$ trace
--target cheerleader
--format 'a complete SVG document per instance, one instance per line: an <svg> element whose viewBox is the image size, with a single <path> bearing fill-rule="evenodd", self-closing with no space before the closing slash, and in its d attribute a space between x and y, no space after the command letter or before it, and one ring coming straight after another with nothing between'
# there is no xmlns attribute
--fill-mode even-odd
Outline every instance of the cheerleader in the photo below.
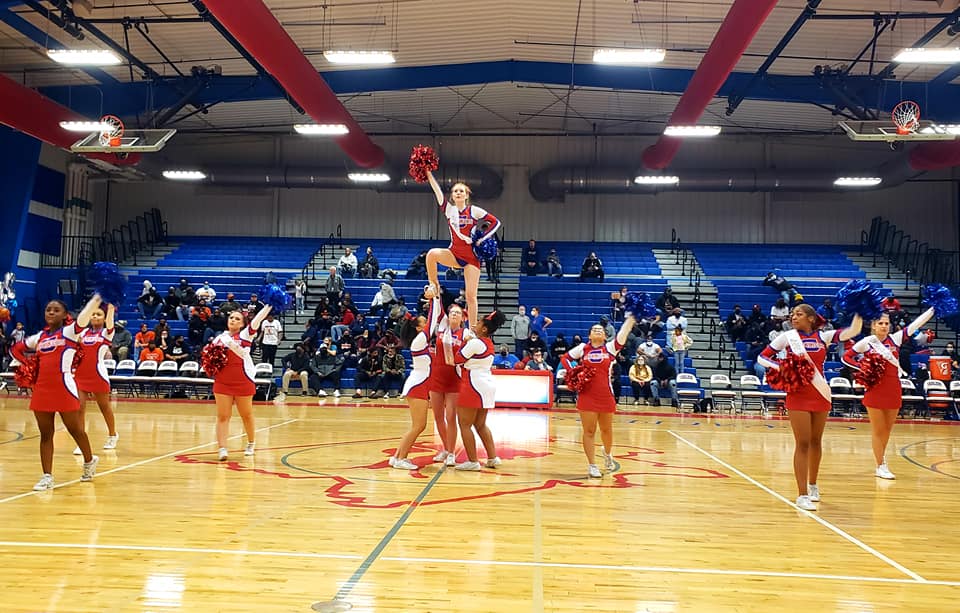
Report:
<svg viewBox="0 0 960 613"><path fill-rule="evenodd" d="M853 369L861 370L856 355L873 353L882 357L885 363L883 373L879 381L866 389L862 404L867 408L872 432L872 447L876 462L875 477L892 480L896 477L889 469L884 458L886 448L902 402L902 390L899 378L906 376L899 364L899 349L905 334L910 338L934 316L934 309L930 308L916 319L905 329L890 334L890 318L888 313L884 313L871 323L871 335L857 342L844 355L842 361Z"/></svg>
<svg viewBox="0 0 960 613"><path fill-rule="evenodd" d="M612 472L616 466L612 455L613 433L612 420L616 407L616 403L611 383L611 373L616 356L624 346L635 323L634 315L628 312L615 338L607 343L604 327L598 324L591 327L587 343L582 343L572 348L560 358L568 375L573 367L572 361L577 361L593 373L577 396L577 409L580 413L582 428L582 446L588 462L588 478L601 478L602 474L595 461L595 436L599 425L603 448L604 465L607 472Z"/></svg>
<svg viewBox="0 0 960 613"><path fill-rule="evenodd" d="M464 342L463 312L460 306L453 304L449 308L446 315L441 317L436 328L436 340L430 365L429 398L434 415L436 427L440 435L444 447L432 460L436 462L445 462L447 466L454 466L456 462L457 425L456 416L457 396L460 390L460 379L456 370L455 357Z"/></svg>
<svg viewBox="0 0 960 613"><path fill-rule="evenodd" d="M444 195L442 189L432 173L428 171L427 176L436 197L438 204L447 220L451 235L451 242L448 248L434 248L427 253L426 266L429 281L435 292L439 292L438 271L438 264L453 268L463 269L468 313L471 328L475 325L478 311L478 288L480 276L480 263L472 248L473 243L472 234L475 227L481 222L487 225L485 233L477 239L477 245L493 237L500 226L500 221L485 210L470 203L470 189L465 183L459 182L453 185L449 201Z"/></svg>
<svg viewBox="0 0 960 613"><path fill-rule="evenodd" d="M42 477L34 487L35 491L51 490L55 486L52 472L54 445L55 417L58 412L66 428L80 448L84 460L80 480L85 482L93 479L99 458L92 454L90 443L83 426L79 394L73 372L73 362L81 329L89 323L91 315L101 302L100 296L95 294L79 314L76 323L70 318L66 304L59 300L51 300L46 306L44 312L46 327L40 332L12 346L11 353L19 365L27 363L26 351L35 351L38 357L38 371L29 407L34 413L40 433L40 450Z"/></svg>
<svg viewBox="0 0 960 613"><path fill-rule="evenodd" d="M115 425L115 418L110 402L110 381L104 362L114 336L114 326L115 306L108 304L105 312L99 303L90 316L89 325L81 330L78 342L81 352L81 358L74 374L80 397L80 419L85 425L85 404L91 397L95 399L108 429L108 436L103 446L105 450L115 449L118 437ZM80 455L83 451L78 447L73 451L74 455Z"/></svg>
<svg viewBox="0 0 960 613"><path fill-rule="evenodd" d="M797 507L810 511L816 510L815 502L821 501L817 480L822 454L822 436L832 402L830 389L823 375L823 368L829 344L845 341L859 334L862 326L862 320L859 315L854 315L850 328L838 330L820 330L825 321L809 304L800 304L793 308L790 318L793 329L778 335L759 355L757 360L764 368L779 370L780 366L775 357L779 352L784 350L808 360L814 368L814 377L810 384L796 391L788 391L785 403L795 440L793 464L798 490Z"/></svg>
<svg viewBox="0 0 960 613"><path fill-rule="evenodd" d="M401 327L400 336L403 345L411 350L413 364L412 369L404 385L400 396L406 398L410 410L411 426L398 445L395 455L390 458L390 465L395 468L405 470L414 470L419 468L406 457L413 443L425 430L429 401L429 379L431 367L430 338L434 333L438 322L438 314L443 311L439 298L428 288L425 292L425 296L430 302L428 315L405 320Z"/></svg>
<svg viewBox="0 0 960 613"><path fill-rule="evenodd" d="M248 442L243 456L253 456L255 447L255 426L253 412L252 398L255 392L255 367L249 351L260 326L272 309L266 304L253 318L248 325L244 325L244 315L238 311L231 312L227 321L227 330L214 338L213 343L229 348L226 364L215 374L213 389L217 410L216 438L219 447L218 458L222 462L228 459L227 441L229 424L234 404L242 419Z"/></svg>
<svg viewBox="0 0 960 613"><path fill-rule="evenodd" d="M497 309L474 325L475 336L466 341L454 358L461 370L460 390L457 402L457 418L463 443L468 460L454 466L456 470L471 471L481 471L473 430L479 436L484 446L487 458L486 467L494 468L500 465L501 461L497 454L492 434L486 423L487 411L495 407L495 381L491 371L495 351L491 336L505 322L506 316Z"/></svg>

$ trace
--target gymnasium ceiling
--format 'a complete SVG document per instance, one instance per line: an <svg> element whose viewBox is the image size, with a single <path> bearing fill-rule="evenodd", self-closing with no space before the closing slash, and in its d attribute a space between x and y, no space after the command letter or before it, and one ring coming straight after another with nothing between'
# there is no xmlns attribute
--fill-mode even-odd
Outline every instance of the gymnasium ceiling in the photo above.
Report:
<svg viewBox="0 0 960 613"><path fill-rule="evenodd" d="M660 133L733 0L327 0L269 0L265 3L363 127L371 133ZM149 40L133 27L125 32L122 24L99 21L132 18L197 18L195 3L177 0L87 0L90 11L73 2L79 16L95 21L102 31L159 75L147 80L141 68L124 65L89 72L57 66L44 55L47 46L103 47L92 35L79 42L37 12L57 4L46 0L31 5L0 0L0 72L92 117L109 112L145 122L176 99L169 83L196 66L219 66L222 72L167 124L186 131L268 131L286 133L294 123L308 122L267 78L256 79L256 71L208 22L149 23ZM768 77L751 88L734 114L727 116L727 95L743 88L805 8L805 0L781 0L700 122L725 125L729 132L835 132L835 98L812 73L817 65L840 70L866 49L884 15L930 13L924 18L889 18L873 49L840 80L860 91L866 106L886 110L902 99L916 99L930 118L960 123L960 68L898 66L884 79L876 78L897 50L910 46L960 5L959 0L825 0L770 68ZM665 47L666 61L654 67L601 67L590 62L595 47ZM325 48L390 49L398 62L387 69L344 68L327 63L321 53ZM957 46L960 41L951 28L935 36L927 47ZM207 112L188 115L205 104Z"/></svg>

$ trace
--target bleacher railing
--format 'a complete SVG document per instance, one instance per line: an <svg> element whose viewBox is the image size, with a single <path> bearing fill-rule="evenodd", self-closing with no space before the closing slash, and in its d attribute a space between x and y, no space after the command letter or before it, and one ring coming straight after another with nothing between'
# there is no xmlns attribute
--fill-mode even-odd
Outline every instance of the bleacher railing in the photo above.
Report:
<svg viewBox="0 0 960 613"><path fill-rule="evenodd" d="M147 253L153 256L155 245L167 242L167 224L163 219L159 209L154 208L119 226L98 236L78 235L65 235L61 237L61 249L58 255L44 255L41 259L41 268L70 268L89 264L95 261L123 262L131 260L135 266L137 255Z"/></svg>
<svg viewBox="0 0 960 613"><path fill-rule="evenodd" d="M872 253L874 267L881 259L887 263L887 279L891 278L892 269L896 269L905 274L908 284L911 277L920 285L936 283L952 286L960 283L960 252L930 248L929 244L914 238L883 217L877 216L872 219L870 230L861 232L860 247L861 256L867 250Z"/></svg>

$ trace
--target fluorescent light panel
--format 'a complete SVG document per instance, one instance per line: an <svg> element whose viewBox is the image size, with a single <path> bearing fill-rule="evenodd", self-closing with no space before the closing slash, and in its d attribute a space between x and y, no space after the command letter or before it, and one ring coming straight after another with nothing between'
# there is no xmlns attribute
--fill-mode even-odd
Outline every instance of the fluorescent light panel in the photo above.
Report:
<svg viewBox="0 0 960 613"><path fill-rule="evenodd" d="M195 170L165 170L161 173L165 178L173 180L192 181L199 181L207 178L207 175L201 171Z"/></svg>
<svg viewBox="0 0 960 613"><path fill-rule="evenodd" d="M641 175L635 177L634 181L636 184L651 185L675 185L679 183L679 176L661 175Z"/></svg>
<svg viewBox="0 0 960 613"><path fill-rule="evenodd" d="M51 49L47 51L48 57L57 62L68 65L86 65L90 66L113 65L121 64L121 59L109 50L93 49L84 49L80 50L70 49Z"/></svg>
<svg viewBox="0 0 960 613"><path fill-rule="evenodd" d="M351 64L390 64L396 62L392 52L388 51L355 51L329 50L324 52L324 56L326 60L332 63Z"/></svg>
<svg viewBox="0 0 960 613"><path fill-rule="evenodd" d="M882 178L878 177L841 177L834 180L834 185L840 187L869 187L876 186L882 183Z"/></svg>
<svg viewBox="0 0 960 613"><path fill-rule="evenodd" d="M381 183L390 181L390 177L389 174L383 173L370 173L354 172L352 173L348 173L348 178L352 181L359 183Z"/></svg>
<svg viewBox="0 0 960 613"><path fill-rule="evenodd" d="M593 56L593 62L601 64L624 65L635 65L652 64L662 62L665 57L665 49L640 49L618 48L601 48L595 50Z"/></svg>
<svg viewBox="0 0 960 613"><path fill-rule="evenodd" d="M934 125L928 126L918 131L922 134L950 134L960 136L960 125L949 124L945 125L935 124Z"/></svg>
<svg viewBox="0 0 960 613"><path fill-rule="evenodd" d="M96 121L62 121L58 123L63 130L78 132L84 132L88 133L109 131L113 129L112 125Z"/></svg>
<svg viewBox="0 0 960 613"><path fill-rule="evenodd" d="M667 126L664 131L664 135L668 136L689 138L690 137L713 137L719 135L722 129L720 126L709 126L694 125L690 126Z"/></svg>
<svg viewBox="0 0 960 613"><path fill-rule="evenodd" d="M344 135L350 131L345 124L296 124L293 129L299 134L312 136L321 135Z"/></svg>
<svg viewBox="0 0 960 613"><path fill-rule="evenodd" d="M915 63L948 64L960 62L960 47L949 47L947 48L906 48L900 51L893 59L894 62L901 63Z"/></svg>

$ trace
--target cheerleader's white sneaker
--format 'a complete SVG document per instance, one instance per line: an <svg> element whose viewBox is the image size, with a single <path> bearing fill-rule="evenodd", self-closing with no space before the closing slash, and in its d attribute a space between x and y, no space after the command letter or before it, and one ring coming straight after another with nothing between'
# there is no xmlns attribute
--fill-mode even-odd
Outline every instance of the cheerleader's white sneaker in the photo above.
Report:
<svg viewBox="0 0 960 613"><path fill-rule="evenodd" d="M403 470L417 470L418 466L406 458L402 458L400 459L396 459L393 464L393 468Z"/></svg>
<svg viewBox="0 0 960 613"><path fill-rule="evenodd" d="M818 485L814 484L808 484L808 496L811 502L820 502L821 499Z"/></svg>
<svg viewBox="0 0 960 613"><path fill-rule="evenodd" d="M95 475L97 465L99 461L99 457L94 454L89 462L84 462L80 481L85 482L91 481Z"/></svg>
<svg viewBox="0 0 960 613"><path fill-rule="evenodd" d="M45 491L53 489L54 485L54 480L52 474L45 473L33 488L34 491Z"/></svg>
<svg viewBox="0 0 960 613"><path fill-rule="evenodd" d="M896 479L895 475L890 471L886 463L884 463L877 467L875 472L875 476L882 479L892 480Z"/></svg>
<svg viewBox="0 0 960 613"><path fill-rule="evenodd" d="M103 446L103 449L108 450L115 449L118 441L118 435L111 435L113 436L108 436Z"/></svg>
<svg viewBox="0 0 960 613"><path fill-rule="evenodd" d="M594 464L588 464L588 478L602 478L602 474L598 466Z"/></svg>
<svg viewBox="0 0 960 613"><path fill-rule="evenodd" d="M802 510L811 511L816 511L817 508L813 501L810 499L809 495L802 495L797 498L796 502L796 506Z"/></svg>

